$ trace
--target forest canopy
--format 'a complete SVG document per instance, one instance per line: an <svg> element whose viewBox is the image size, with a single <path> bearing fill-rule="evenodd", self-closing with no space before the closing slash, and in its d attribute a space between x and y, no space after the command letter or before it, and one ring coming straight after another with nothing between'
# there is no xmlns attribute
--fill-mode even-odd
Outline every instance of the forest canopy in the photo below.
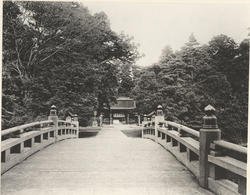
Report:
<svg viewBox="0 0 250 195"><path fill-rule="evenodd" d="M132 64L138 56L136 45L132 42L132 38L124 34L118 34L111 29L109 20L106 14L102 12L91 14L87 8L80 4L67 2L37 2L5 1L3 4L3 60L2 121L2 125L3 129L29 122L46 118L51 105L55 104L59 112L59 117L65 117L67 112L75 113L79 114L80 125L87 125L88 121L93 114L93 110L102 110L104 105L108 105L115 100L119 83L118 73L123 65Z"/></svg>
<svg viewBox="0 0 250 195"><path fill-rule="evenodd" d="M210 104L216 108L219 128L221 129L223 138L232 141L246 143L247 135L248 107L248 90L249 68L249 41L247 38L238 44L231 38L223 34L213 37L209 43L204 45L199 44L194 35L191 34L186 44L178 51L174 52L170 46L166 46L163 50L159 61L151 66L143 69L139 74L136 80L134 89L132 91L133 96L137 102L137 108L139 113L148 113L156 108L158 104L162 104L167 120L174 121L195 128L198 130L202 127L202 118L204 115L204 107Z"/></svg>
<svg viewBox="0 0 250 195"><path fill-rule="evenodd" d="M167 120L175 121L197 129L201 128L202 118L204 114L204 107L210 104L215 107L219 126L225 139L236 142L246 142L247 132L249 61L249 39L245 39L240 43L236 43L232 38L222 34L213 37L207 44L201 45L192 33L181 49L175 51L168 45L163 49L159 61L149 67L140 67L135 65L136 60L140 57L136 45L131 37L125 34L118 34L111 29L109 19L104 12L91 14L87 7L77 3L63 2L41 2L3 1L3 51L2 96L2 128L4 129L37 120L42 120L47 118L50 106L54 104L57 106L59 117L64 118L68 112L79 114L79 121L81 126L87 125L95 109L101 114L104 107L109 107L119 95L132 97L136 100L137 106L136 111L141 115L149 113L155 109L158 104L162 105Z"/></svg>

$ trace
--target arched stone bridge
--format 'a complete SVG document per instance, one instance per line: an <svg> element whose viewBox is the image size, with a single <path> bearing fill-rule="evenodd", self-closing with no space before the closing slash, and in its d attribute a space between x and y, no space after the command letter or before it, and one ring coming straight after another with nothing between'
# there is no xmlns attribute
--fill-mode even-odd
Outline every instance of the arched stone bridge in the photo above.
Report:
<svg viewBox="0 0 250 195"><path fill-rule="evenodd" d="M221 140L216 118L209 107L205 117L203 128L199 131L165 120L161 108L159 106L155 115L150 118L145 118L141 126L126 126L122 125L110 126L103 126L97 136L78 139L79 127L77 117L69 121L58 120L56 110L52 107L48 121L37 122L16 127L2 131L1 162L2 183L1 194L105 194L204 194L246 194L246 158L247 152L246 148ZM121 131L130 133L135 131L142 134L142 138L130 138ZM92 133L96 128L85 129ZM83 127L79 130L84 131Z"/></svg>

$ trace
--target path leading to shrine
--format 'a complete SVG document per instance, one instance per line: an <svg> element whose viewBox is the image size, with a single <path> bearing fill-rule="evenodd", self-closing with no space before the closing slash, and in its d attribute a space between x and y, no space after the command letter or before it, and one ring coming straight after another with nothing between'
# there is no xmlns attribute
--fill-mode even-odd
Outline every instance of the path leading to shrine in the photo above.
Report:
<svg viewBox="0 0 250 195"><path fill-rule="evenodd" d="M58 194L62 195L67 194L84 194L88 195L95 194L127 194L125 195L136 194L149 195L153 194L158 195L163 194L174 195L213 194L199 186L194 176L167 151L159 145L148 139L136 138L128 137L120 131L123 126L105 126L96 137L91 137L79 139L68 139L49 146L38 153L33 155L4 174L2 176L2 189L1 191L3 195L12 194L25 195L30 194L41 195Z"/></svg>

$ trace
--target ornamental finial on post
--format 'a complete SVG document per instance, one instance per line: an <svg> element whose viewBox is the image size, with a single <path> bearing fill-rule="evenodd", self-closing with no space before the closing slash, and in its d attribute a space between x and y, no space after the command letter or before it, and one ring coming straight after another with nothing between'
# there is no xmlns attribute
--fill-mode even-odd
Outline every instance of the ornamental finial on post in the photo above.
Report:
<svg viewBox="0 0 250 195"><path fill-rule="evenodd" d="M77 114L73 114L72 117L73 121L78 121L78 115Z"/></svg>
<svg viewBox="0 0 250 195"><path fill-rule="evenodd" d="M52 105L50 109L50 116L57 116L57 110L55 105Z"/></svg>
<svg viewBox="0 0 250 195"><path fill-rule="evenodd" d="M157 107L156 116L163 116L163 109L161 105L158 105Z"/></svg>
<svg viewBox="0 0 250 195"><path fill-rule="evenodd" d="M163 127L162 126L165 121L164 117L163 108L161 105L158 105L156 111L156 122L157 126Z"/></svg>
<svg viewBox="0 0 250 195"><path fill-rule="evenodd" d="M215 115L215 108L213 106L209 105L207 106L206 106L204 110L206 114L203 118L203 129L218 129L217 121L217 117Z"/></svg>

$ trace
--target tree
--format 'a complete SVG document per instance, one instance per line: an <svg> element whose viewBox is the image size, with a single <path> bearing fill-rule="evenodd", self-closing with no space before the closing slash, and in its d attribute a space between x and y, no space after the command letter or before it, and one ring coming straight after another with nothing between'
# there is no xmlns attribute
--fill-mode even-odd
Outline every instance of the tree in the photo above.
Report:
<svg viewBox="0 0 250 195"><path fill-rule="evenodd" d="M213 37L209 44L210 51L212 55L213 63L215 69L223 73L227 76L229 76L231 70L230 70L232 66L232 61L236 55L237 53L237 45L233 39L225 35L219 35L214 37Z"/></svg>
<svg viewBox="0 0 250 195"><path fill-rule="evenodd" d="M118 92L119 96L129 96L133 87L134 87L134 84L132 72L132 65L130 64L124 64L126 65L121 66L119 73L119 85Z"/></svg>
<svg viewBox="0 0 250 195"><path fill-rule="evenodd" d="M234 91L236 94L242 91L248 91L248 85L249 73L248 75L249 69L249 58L248 60L249 54L249 40L245 39L240 44L238 50L237 48L237 53L233 59L231 65L230 70L228 74L228 79L230 82Z"/></svg>
<svg viewBox="0 0 250 195"><path fill-rule="evenodd" d="M110 23L106 14L102 12L91 15L86 7L82 5L68 2L4 2L3 51L3 89L4 93L3 110L6 116L5 128L26 122L35 120L36 116L47 117L49 107L53 104L57 105L59 112L59 117L64 117L68 111L79 114L80 125L85 125L95 109L103 110L104 105L109 105L115 98L118 85L118 80L117 75L119 68L117 64L133 63L138 55L135 45L130 37L124 34L117 35L110 27ZM10 123L14 118L19 118L18 122Z"/></svg>
<svg viewBox="0 0 250 195"><path fill-rule="evenodd" d="M196 39L193 33L191 33L190 37L189 35L189 40L186 44L187 47L195 47L199 45L199 44Z"/></svg>
<svg viewBox="0 0 250 195"><path fill-rule="evenodd" d="M245 40L238 46L233 39L224 35L215 36L209 43L209 45L199 45L192 33L188 42L178 51L169 55L174 56L165 60L160 59L159 62L147 68L143 69L136 83L132 93L137 101L137 110L141 113L148 113L156 108L158 104L162 105L164 110L166 119L174 121L190 126L199 130L202 125L202 118L204 115L204 107L211 103L216 108L219 127L222 131L223 139L229 140L238 143L246 142L247 132L248 76L249 41ZM168 46L163 52L167 56L171 51Z"/></svg>
<svg viewBox="0 0 250 195"><path fill-rule="evenodd" d="M167 64L169 60L170 62L170 60L175 57L174 54L173 49L168 45L167 46L166 45L162 51L162 53L160 57L160 63L165 64L163 63Z"/></svg>

